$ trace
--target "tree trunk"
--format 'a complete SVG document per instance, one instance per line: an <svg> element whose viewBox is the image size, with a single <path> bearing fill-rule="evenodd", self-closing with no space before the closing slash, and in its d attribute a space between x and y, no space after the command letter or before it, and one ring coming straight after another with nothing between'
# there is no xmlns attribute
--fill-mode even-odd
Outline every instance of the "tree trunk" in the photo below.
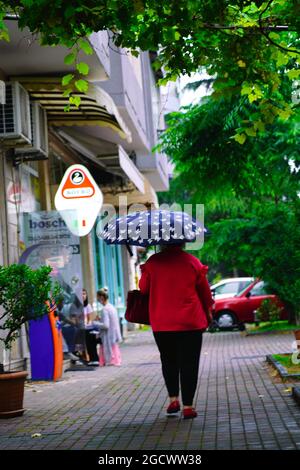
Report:
<svg viewBox="0 0 300 470"><path fill-rule="evenodd" d="M286 309L288 313L288 323L291 324L295 324L297 321L297 315L294 308L291 304L287 303L286 304Z"/></svg>

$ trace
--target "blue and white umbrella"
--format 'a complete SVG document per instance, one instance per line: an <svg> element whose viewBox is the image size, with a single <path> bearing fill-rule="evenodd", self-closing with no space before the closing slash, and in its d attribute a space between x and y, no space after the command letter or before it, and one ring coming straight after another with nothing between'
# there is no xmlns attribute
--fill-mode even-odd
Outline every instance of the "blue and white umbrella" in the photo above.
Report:
<svg viewBox="0 0 300 470"><path fill-rule="evenodd" d="M207 231L201 223L186 213L173 211L161 210L154 210L152 211L144 211L131 213L126 216L111 219L104 227L102 231L98 234L108 244L121 244L143 246L147 246L163 244L169 244L181 242L193 242L198 237L204 236Z"/></svg>

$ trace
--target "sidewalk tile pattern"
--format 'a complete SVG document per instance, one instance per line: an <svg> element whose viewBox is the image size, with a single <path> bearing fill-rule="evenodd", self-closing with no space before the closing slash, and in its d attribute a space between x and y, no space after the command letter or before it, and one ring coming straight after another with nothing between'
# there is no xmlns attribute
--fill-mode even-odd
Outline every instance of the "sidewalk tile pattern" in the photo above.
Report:
<svg viewBox="0 0 300 470"><path fill-rule="evenodd" d="M162 377L159 355L150 332L136 332L122 346L123 366L98 368L93 371L66 373L64 379L55 383L30 383L26 385L24 404L27 411L22 417L0 421L0 449L76 449L123 450L127 449L152 450L241 449L300 449L300 408L286 390L287 386L270 377L265 359L266 354L290 352L294 336L289 334L277 335L244 336L237 332L205 334L202 350L199 374L199 381L195 402L198 415L197 419L184 421L181 417L165 418L165 410L168 401ZM41 437L31 437L39 433Z"/></svg>

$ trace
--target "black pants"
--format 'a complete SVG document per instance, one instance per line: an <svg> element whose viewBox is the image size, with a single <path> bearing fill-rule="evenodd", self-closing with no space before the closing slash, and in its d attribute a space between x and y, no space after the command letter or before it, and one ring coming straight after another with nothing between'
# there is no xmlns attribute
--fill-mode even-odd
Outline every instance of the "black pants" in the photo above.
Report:
<svg viewBox="0 0 300 470"><path fill-rule="evenodd" d="M98 362L99 360L99 358L97 352L97 342L96 335L91 333L89 330L85 330L85 339L87 351L89 356L89 360L93 362Z"/></svg>
<svg viewBox="0 0 300 470"><path fill-rule="evenodd" d="M75 326L71 325L62 325L62 333L65 340L67 344L68 348L68 352L74 353L75 351L75 341L78 329Z"/></svg>
<svg viewBox="0 0 300 470"><path fill-rule="evenodd" d="M162 365L162 370L169 396L171 397L179 396L179 381L180 381L183 405L186 406L192 406L198 380L199 361L202 343L202 332L199 330L191 331L165 332L154 332L154 337L160 353Z"/></svg>

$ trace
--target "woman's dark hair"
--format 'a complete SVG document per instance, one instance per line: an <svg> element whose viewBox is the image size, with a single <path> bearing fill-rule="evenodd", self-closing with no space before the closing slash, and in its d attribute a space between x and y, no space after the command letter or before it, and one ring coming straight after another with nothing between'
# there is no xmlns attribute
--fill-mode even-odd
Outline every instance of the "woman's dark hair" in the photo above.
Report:
<svg viewBox="0 0 300 470"><path fill-rule="evenodd" d="M89 302L88 301L88 297L87 290L83 288L82 291L86 293L86 298L83 302L84 307L85 307L87 306Z"/></svg>
<svg viewBox="0 0 300 470"><path fill-rule="evenodd" d="M182 241L174 241L176 242L165 244L163 244L159 247L161 247L161 251L171 250L173 248L178 248L185 249L186 242Z"/></svg>
<svg viewBox="0 0 300 470"><path fill-rule="evenodd" d="M73 303L74 304L76 308L78 308L82 307L82 303L76 294L75 294L74 298Z"/></svg>
<svg viewBox="0 0 300 470"><path fill-rule="evenodd" d="M105 297L103 298L106 300L108 300L109 296L108 293L108 289L105 287L97 291L97 296Z"/></svg>

